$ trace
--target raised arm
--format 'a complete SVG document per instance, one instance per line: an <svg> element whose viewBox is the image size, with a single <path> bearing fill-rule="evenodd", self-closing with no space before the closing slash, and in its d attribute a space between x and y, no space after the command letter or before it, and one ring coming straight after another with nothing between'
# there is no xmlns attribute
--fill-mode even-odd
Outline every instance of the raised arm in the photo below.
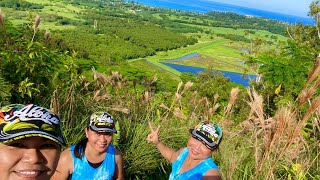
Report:
<svg viewBox="0 0 320 180"><path fill-rule="evenodd" d="M116 150L116 155L115 157L116 165L114 177L115 180L124 180L125 178L123 164L123 160L121 152L117 149Z"/></svg>
<svg viewBox="0 0 320 180"><path fill-rule="evenodd" d="M181 151L176 151L162 143L159 139L159 137L158 135L160 130L160 126L158 126L156 130L154 130L151 123L149 122L150 133L147 137L147 140L150 144L150 142L156 145L157 148L163 157L169 161L171 163L172 163L176 160L178 156Z"/></svg>
<svg viewBox="0 0 320 180"><path fill-rule="evenodd" d="M62 152L59 160L58 165L54 174L51 178L51 180L67 180L72 172L73 170L73 161L70 150L68 147L67 149Z"/></svg>

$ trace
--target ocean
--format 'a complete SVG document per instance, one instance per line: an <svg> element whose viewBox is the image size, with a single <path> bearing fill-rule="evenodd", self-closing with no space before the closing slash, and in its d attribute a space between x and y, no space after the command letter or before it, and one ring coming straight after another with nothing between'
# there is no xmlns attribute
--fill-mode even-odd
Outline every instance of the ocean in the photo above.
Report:
<svg viewBox="0 0 320 180"><path fill-rule="evenodd" d="M305 25L315 25L314 20L310 17L303 17L283 14L272 12L239 6L226 4L222 3L197 0L126 0L126 2L134 2L145 5L150 6L163 8L167 8L177 10L189 11L201 13L206 13L212 11L227 12L231 12L243 15L247 15L261 17L281 21L293 24L301 23Z"/></svg>

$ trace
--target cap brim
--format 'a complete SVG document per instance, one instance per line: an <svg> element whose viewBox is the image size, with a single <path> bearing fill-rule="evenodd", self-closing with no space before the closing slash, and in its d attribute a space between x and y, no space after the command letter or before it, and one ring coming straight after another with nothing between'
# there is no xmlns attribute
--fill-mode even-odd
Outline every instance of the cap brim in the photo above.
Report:
<svg viewBox="0 0 320 180"><path fill-rule="evenodd" d="M93 126L89 126L93 131L100 132L109 132L117 134L117 133L116 129L107 127L101 127Z"/></svg>
<svg viewBox="0 0 320 180"><path fill-rule="evenodd" d="M204 143L209 149L214 149L214 148L216 144L215 142L214 142L199 131L198 131L195 129L191 129L189 130L192 136L197 139Z"/></svg>
<svg viewBox="0 0 320 180"><path fill-rule="evenodd" d="M1 142L5 144L21 139L31 137L43 137L51 140L57 143L62 146L64 146L66 145L65 140L61 137L55 136L49 133L42 131L37 130L39 129L33 129L25 130L24 128L24 130L20 132L16 132L13 134L8 133L4 134L6 135L2 134L0 141Z"/></svg>

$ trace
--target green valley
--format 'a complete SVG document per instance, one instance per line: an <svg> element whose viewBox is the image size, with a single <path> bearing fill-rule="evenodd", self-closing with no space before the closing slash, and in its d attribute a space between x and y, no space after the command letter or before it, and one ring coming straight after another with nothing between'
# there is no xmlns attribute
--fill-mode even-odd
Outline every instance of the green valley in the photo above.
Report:
<svg viewBox="0 0 320 180"><path fill-rule="evenodd" d="M214 152L212 157L220 169L220 173L223 179L320 179L319 151L320 133L319 109L320 61L320 32L320 1L313 1L310 5L310 16L316 21L315 25L291 24L261 18L221 12L198 13L150 7L135 3L116 0L0 0L0 107L9 104L25 104L34 103L53 110L62 119L63 129L68 145L74 144L86 136L83 130L86 126L88 117L92 112L105 111L113 115L118 133L113 138L113 144L122 152L126 179L168 179L171 171L171 166L146 139L149 133L149 121L155 126L161 126L159 137L166 144L174 150L185 146L189 137L189 129L203 119L217 123L223 130L223 140L218 150ZM256 77L246 81L248 85L236 83L222 74L226 72L236 74L241 81L247 76ZM205 68L197 74L179 71L168 65L179 65L194 68Z"/></svg>

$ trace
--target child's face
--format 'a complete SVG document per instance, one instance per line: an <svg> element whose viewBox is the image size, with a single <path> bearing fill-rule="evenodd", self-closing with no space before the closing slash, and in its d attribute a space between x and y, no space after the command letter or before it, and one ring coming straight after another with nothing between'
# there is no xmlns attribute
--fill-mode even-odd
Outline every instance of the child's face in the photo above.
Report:
<svg viewBox="0 0 320 180"><path fill-rule="evenodd" d="M30 137L28 138L20 139L7 144L0 144L0 179L7 180L24 180L49 180L56 168L59 159L60 153L60 146L53 141L46 138L38 137Z"/></svg>

